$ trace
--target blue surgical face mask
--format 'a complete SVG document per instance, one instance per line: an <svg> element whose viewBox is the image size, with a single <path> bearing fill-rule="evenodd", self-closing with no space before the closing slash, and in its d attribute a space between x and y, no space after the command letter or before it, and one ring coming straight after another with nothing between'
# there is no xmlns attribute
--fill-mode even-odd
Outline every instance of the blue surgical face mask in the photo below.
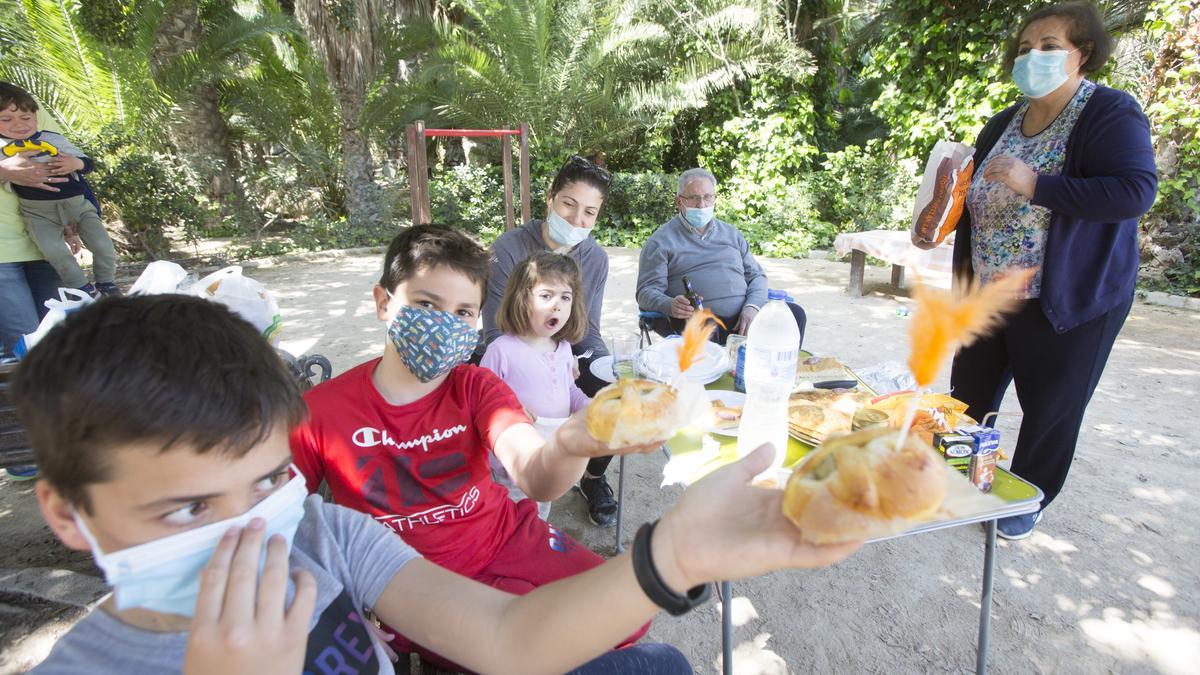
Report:
<svg viewBox="0 0 1200 675"><path fill-rule="evenodd" d="M703 207L699 208L691 207L685 207L685 219L688 225L695 230L700 230L707 226L714 216L714 207Z"/></svg>
<svg viewBox="0 0 1200 675"><path fill-rule="evenodd" d="M463 319L449 312L403 305L389 326L388 335L403 363L421 382L429 382L467 360L476 348L478 341L478 330Z"/></svg>
<svg viewBox="0 0 1200 675"><path fill-rule="evenodd" d="M1040 98L1049 94L1064 84L1070 77L1065 68L1068 56L1078 49L1069 52L1061 50L1052 50L1046 51L1034 49L1016 58L1013 65L1012 76L1017 87L1029 98Z"/></svg>
<svg viewBox="0 0 1200 675"><path fill-rule="evenodd" d="M571 248L582 242L590 235L592 228L580 228L572 225L556 213L552 207L548 207L546 220L551 238L563 248Z"/></svg>
<svg viewBox="0 0 1200 675"><path fill-rule="evenodd" d="M118 609L140 608L190 617L194 614L202 571L209 561L223 535L232 527L245 527L254 517L266 520L264 543L275 534L283 536L290 552L295 533L304 514L304 501L308 494L304 477L297 471L295 477L243 514L201 527L110 553L104 553L79 515L75 513L75 522L89 544L96 562L104 573L107 583L114 588L114 598ZM260 573L265 560L265 548L259 563Z"/></svg>

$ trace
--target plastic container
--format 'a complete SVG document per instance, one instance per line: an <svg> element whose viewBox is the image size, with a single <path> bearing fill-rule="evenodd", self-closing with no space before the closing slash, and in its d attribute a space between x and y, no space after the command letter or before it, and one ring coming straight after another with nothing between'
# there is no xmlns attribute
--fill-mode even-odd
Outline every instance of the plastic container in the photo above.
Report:
<svg viewBox="0 0 1200 675"><path fill-rule="evenodd" d="M788 442L788 398L794 386L800 341L800 333L793 314L784 301L787 296L784 292L772 290L768 295L769 301L756 316L749 329L745 349L744 377L747 396L739 432L737 451L740 458L764 443L770 442L776 450L774 462L763 474L771 474L784 464Z"/></svg>

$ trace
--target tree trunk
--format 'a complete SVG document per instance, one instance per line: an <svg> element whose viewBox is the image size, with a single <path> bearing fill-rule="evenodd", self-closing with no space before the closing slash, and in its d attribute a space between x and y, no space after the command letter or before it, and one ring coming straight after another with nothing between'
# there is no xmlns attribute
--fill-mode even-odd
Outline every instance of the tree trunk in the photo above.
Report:
<svg viewBox="0 0 1200 675"><path fill-rule="evenodd" d="M194 50L200 44L202 28L199 21L197 4L188 0L178 0L165 14L157 29L150 57L151 72L159 88L172 94L177 103L170 122L172 140L204 183L209 197L219 205L222 215L261 220L260 216L250 204L237 177L240 169L238 158L234 152L229 128L220 110L220 95L213 83L202 83L188 91L177 92L173 83L168 81L172 66L182 56Z"/></svg>
<svg viewBox="0 0 1200 675"><path fill-rule="evenodd" d="M374 181L374 163L368 139L361 129L360 123L365 97L356 97L344 94L341 98L341 118L339 134L343 156L343 176L345 184L344 205L347 216L353 223L373 227L381 226L384 219L379 188Z"/></svg>

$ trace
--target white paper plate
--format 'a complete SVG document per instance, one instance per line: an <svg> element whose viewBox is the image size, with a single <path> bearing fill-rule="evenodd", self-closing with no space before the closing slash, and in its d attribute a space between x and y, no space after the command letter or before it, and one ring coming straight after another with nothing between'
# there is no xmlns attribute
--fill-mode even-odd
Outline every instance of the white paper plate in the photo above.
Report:
<svg viewBox="0 0 1200 675"><path fill-rule="evenodd" d="M720 400L725 406L744 406L746 395L740 392L729 390L705 390L710 401ZM727 436L737 436L739 431L739 426L735 426L730 428L719 428L714 425L705 430L710 433Z"/></svg>
<svg viewBox="0 0 1200 675"><path fill-rule="evenodd" d="M600 380L610 383L615 381L615 377L612 369L614 360L612 355L604 355L593 360L590 364L591 373Z"/></svg>
<svg viewBox="0 0 1200 675"><path fill-rule="evenodd" d="M702 354L685 373L688 379L703 384L708 384L718 379L727 372L729 365L725 350L720 344L706 341ZM656 343L645 351L665 366L664 378L672 378L678 374L678 350L682 343L681 338L668 338Z"/></svg>

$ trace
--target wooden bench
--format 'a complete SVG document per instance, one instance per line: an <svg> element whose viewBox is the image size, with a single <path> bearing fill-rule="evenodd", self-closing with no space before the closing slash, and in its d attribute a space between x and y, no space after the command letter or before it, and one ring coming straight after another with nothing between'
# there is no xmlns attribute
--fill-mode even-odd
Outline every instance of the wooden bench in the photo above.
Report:
<svg viewBox="0 0 1200 675"><path fill-rule="evenodd" d="M34 463L33 451L29 444L9 392L12 380L18 367L18 363L0 364L0 468L27 466ZM282 350L276 350L292 375L296 379L303 391L331 378L332 366L328 359L320 355L302 355L297 358Z"/></svg>
<svg viewBox="0 0 1200 675"><path fill-rule="evenodd" d="M906 268L912 268L921 276L950 275L952 268L952 238L932 250L922 250L912 245L908 231L875 230L871 231L839 234L835 240L834 247L839 255L851 255L851 266L848 293L851 297L861 297L863 293L863 282L867 255L892 263L891 284L897 291L903 286Z"/></svg>

